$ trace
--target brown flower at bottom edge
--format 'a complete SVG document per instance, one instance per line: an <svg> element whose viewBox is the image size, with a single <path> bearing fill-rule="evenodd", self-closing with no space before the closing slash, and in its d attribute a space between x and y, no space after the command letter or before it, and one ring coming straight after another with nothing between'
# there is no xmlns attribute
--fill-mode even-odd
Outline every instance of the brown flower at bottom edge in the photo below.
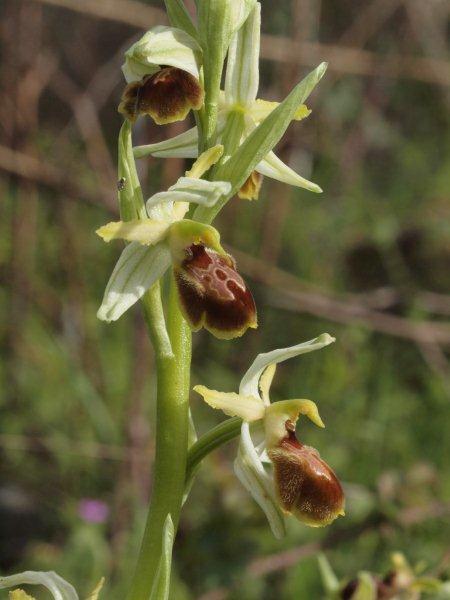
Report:
<svg viewBox="0 0 450 600"><path fill-rule="evenodd" d="M320 457L319 453L314 448L302 445L296 438L295 434L292 430L277 446L267 452L274 466L274 472L275 486L280 503L284 511L295 516L299 520L311 526L324 526L329 524L340 515L344 514L344 494L338 479L332 470Z"/></svg>
<svg viewBox="0 0 450 600"><path fill-rule="evenodd" d="M248 178L241 187L238 192L238 198L246 200L258 200L259 194L261 188L263 177L261 174L256 171L252 171Z"/></svg>
<svg viewBox="0 0 450 600"><path fill-rule="evenodd" d="M191 109L199 110L203 103L204 93L196 78L186 71L173 67L164 67L154 75L148 75L139 81L128 84L125 88L118 111L131 121L135 121L140 114L148 114L160 125L183 120Z"/></svg>
<svg viewBox="0 0 450 600"><path fill-rule="evenodd" d="M217 337L224 339L229 339L240 336L250 327L254 329L257 325L256 308L252 295L241 276L237 273L233 259L227 255L222 255L202 244L193 244L186 249L186 257L179 266L173 267L182 308L186 318L194 330L204 327Z"/></svg>

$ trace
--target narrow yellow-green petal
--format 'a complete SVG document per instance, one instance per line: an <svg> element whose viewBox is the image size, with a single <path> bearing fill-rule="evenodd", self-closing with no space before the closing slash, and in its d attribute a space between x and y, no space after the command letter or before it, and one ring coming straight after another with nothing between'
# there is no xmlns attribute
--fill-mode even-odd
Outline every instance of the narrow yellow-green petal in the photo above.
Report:
<svg viewBox="0 0 450 600"><path fill-rule="evenodd" d="M132 242L138 242L144 245L154 245L163 239L167 233L170 226L170 222L147 219L136 220L123 222L124 221L111 222L99 228L96 232L105 242L109 242L114 239L121 239Z"/></svg>
<svg viewBox="0 0 450 600"><path fill-rule="evenodd" d="M196 385L193 389L202 396L206 403L213 408L222 410L226 414L230 416L237 416L248 422L256 421L264 417L265 407L262 401L258 398L240 395L232 392L228 393L209 389L201 385Z"/></svg>
<svg viewBox="0 0 450 600"><path fill-rule="evenodd" d="M210 168L213 165L220 159L223 153L224 149L223 145L217 144L204 152L199 156L192 166L190 170L185 173L186 177L191 178L201 178Z"/></svg>
<svg viewBox="0 0 450 600"><path fill-rule="evenodd" d="M270 405L270 399L269 392L277 367L276 363L272 363L266 368L261 377L259 381L259 385L261 396L263 400L266 405Z"/></svg>

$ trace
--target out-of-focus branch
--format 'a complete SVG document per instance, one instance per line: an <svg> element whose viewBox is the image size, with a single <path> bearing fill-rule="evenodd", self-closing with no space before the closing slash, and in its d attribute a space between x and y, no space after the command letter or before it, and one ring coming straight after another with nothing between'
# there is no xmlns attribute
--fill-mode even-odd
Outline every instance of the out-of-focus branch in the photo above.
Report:
<svg viewBox="0 0 450 600"><path fill-rule="evenodd" d="M103 205L109 211L114 214L117 214L117 203L115 197L113 187L110 191L106 188L97 191L89 190L85 187L79 185L68 176L60 170L53 166L27 154L12 150L4 146L0 146L0 169L9 173L55 190L59 195L68 197L73 200L83 200L90 204L97 206Z"/></svg>
<svg viewBox="0 0 450 600"><path fill-rule="evenodd" d="M0 433L0 447L5 450L10 451L41 453L69 454L94 459L101 459L123 461L126 457L127 448L122 446L117 445L94 443L83 441L54 439L47 437L33 437L16 434Z"/></svg>
<svg viewBox="0 0 450 600"><path fill-rule="evenodd" d="M344 46L358 46L363 47L367 42L394 13L402 5L402 0L374 0L370 3L365 3L361 8L351 24L348 27L338 41Z"/></svg>
<svg viewBox="0 0 450 600"><path fill-rule="evenodd" d="M379 76L411 79L446 86L450 86L450 74L447 61L438 59L403 55L383 55L357 48L345 48L338 45L304 42L299 44L285 38L265 34L262 38L262 58L289 63L298 61L297 55L301 55L301 63L306 66L314 66L323 61L328 61L330 70L349 74L369 76Z"/></svg>
<svg viewBox="0 0 450 600"><path fill-rule="evenodd" d="M123 23L141 29L148 28L156 24L167 24L167 17L165 11L142 3L135 0L97 0L93 3L92 0L34 0L44 4L64 8L78 12L97 18Z"/></svg>
<svg viewBox="0 0 450 600"><path fill-rule="evenodd" d="M428 58L405 55L387 55L383 57L376 53L358 48L345 48L339 45L306 42L298 43L283 36L262 35L261 58L288 63L300 63L305 66L314 66L324 60L330 63L330 70L348 74L371 76L375 75L379 76L411 79L444 86L450 86L450 74L447 61L435 58ZM98 0L94 4L88 0L32 0L45 4L68 9L98 18L123 23L141 29L145 29L157 23L166 23L166 17L163 11L132 0Z"/></svg>
<svg viewBox="0 0 450 600"><path fill-rule="evenodd" d="M272 298L272 303L285 309L308 313L332 321L342 323L358 324L386 334L408 339L418 343L450 344L450 325L428 321L415 322L408 319L388 314L372 309L366 304L347 297L339 297L312 289L296 277L276 267L268 267L266 263L234 248L230 251L238 261L241 271L250 277L276 291L276 297ZM91 204L102 206L114 215L118 214L113 192L104 187L95 193L78 185L57 169L30 156L0 146L0 168L6 171L55 189L61 194L73 199L84 200ZM442 305L444 297L438 296Z"/></svg>
<svg viewBox="0 0 450 600"><path fill-rule="evenodd" d="M50 87L54 93L71 108L79 130L84 141L86 149L86 153L92 168L101 183L106 186L108 182L115 180L116 172L102 129L97 110L94 104L88 94L82 94L78 87L70 78L67 74L60 71L51 79Z"/></svg>
<svg viewBox="0 0 450 600"><path fill-rule="evenodd" d="M296 277L276 267L269 267L263 262L259 260L233 248L231 252L238 262L240 270L253 279L260 282L277 291L272 298L272 304L290 310L298 312L305 312L334 322L359 324L387 334L415 341L416 343L431 342L438 344L450 344L450 326L446 324L428 321L415 322L409 319L395 316L372 310L363 304L354 301L309 289Z"/></svg>

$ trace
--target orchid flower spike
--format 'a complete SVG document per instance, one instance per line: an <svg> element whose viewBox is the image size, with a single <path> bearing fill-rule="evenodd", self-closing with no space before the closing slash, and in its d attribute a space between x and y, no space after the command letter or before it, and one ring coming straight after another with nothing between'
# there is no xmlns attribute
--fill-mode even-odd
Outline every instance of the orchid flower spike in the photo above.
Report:
<svg viewBox="0 0 450 600"><path fill-rule="evenodd" d="M237 31L232 39L229 49L224 89L221 93L217 133L219 141L224 144L226 151L222 161L226 161L238 145L244 141L255 128L259 124L277 107L279 103L256 99L259 82L260 18L261 5L257 2L241 28ZM251 174L239 192L240 197L248 199L257 199L263 176L267 176L282 182L318 193L322 191L320 187L299 175L279 159L271 150L256 167L256 171ZM136 159L151 155L157 157L177 157L192 158L197 157L199 130L195 127L185 132L162 142L136 147L134 151ZM326 71L327 63L322 63L308 75L304 99L311 93ZM298 108L294 120L302 120L312 112L302 103Z"/></svg>
<svg viewBox="0 0 450 600"><path fill-rule="evenodd" d="M145 33L141 39L132 45L125 54L125 64L121 67L127 82L118 111L131 121L135 121L140 114L150 115L157 124L165 124L185 119L190 109L199 110L203 104L204 96L203 89L199 82L199 71L201 64L201 49L195 39L180 29L164 26L158 26Z"/></svg>
<svg viewBox="0 0 450 600"><path fill-rule="evenodd" d="M221 157L223 146L215 146L202 154L187 173L166 191L155 194L146 203L147 218L110 222L97 230L97 234L106 242L116 239L121 239L130 242L123 251L107 284L103 300L97 314L100 320L115 321L145 293L172 265L184 315L194 330L204 327L220 338L228 339L242 335L248 327L255 328L257 324L254 300L243 279L237 272L234 259L223 250L217 230L210 226L184 218L190 203L212 207L223 195L229 194L230 183L222 181L208 181L199 178Z"/></svg>
<svg viewBox="0 0 450 600"><path fill-rule="evenodd" d="M326 333L314 339L295 346L258 355L242 379L238 394L218 392L199 385L194 388L211 407L222 410L228 415L243 418L238 455L234 465L237 476L266 514L275 537L282 537L285 532L284 515L292 515L307 525L315 527L328 525L344 512L344 495L337 477L315 449L304 445L296 439L295 426L299 415L305 415L317 426L324 427L316 406L311 400L300 399L284 400L270 404L269 390L278 362L325 347L336 340ZM256 447L251 434L262 435L262 441ZM271 463L271 471L265 467L264 462Z"/></svg>

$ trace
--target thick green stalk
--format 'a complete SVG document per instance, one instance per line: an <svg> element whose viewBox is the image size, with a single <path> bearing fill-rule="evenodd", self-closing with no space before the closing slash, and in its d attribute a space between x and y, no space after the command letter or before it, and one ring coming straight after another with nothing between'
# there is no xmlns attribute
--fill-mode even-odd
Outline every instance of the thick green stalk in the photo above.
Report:
<svg viewBox="0 0 450 600"><path fill-rule="evenodd" d="M196 441L190 448L188 453L186 471L186 481L189 482L199 464L207 455L220 446L232 440L240 434L242 423L242 419L234 417L224 421L209 431Z"/></svg>
<svg viewBox="0 0 450 600"><path fill-rule="evenodd" d="M155 328L155 322L158 318L158 305L151 298L146 301L145 308L152 340L155 346L157 373L157 396L156 449L152 497L145 530L135 575L128 600L148 600L158 569L160 557L164 523L169 512L176 531L183 498L188 447L190 362L191 358L191 332L179 309L177 294L174 281L172 281L167 316L167 327L173 354L169 356Z"/></svg>

